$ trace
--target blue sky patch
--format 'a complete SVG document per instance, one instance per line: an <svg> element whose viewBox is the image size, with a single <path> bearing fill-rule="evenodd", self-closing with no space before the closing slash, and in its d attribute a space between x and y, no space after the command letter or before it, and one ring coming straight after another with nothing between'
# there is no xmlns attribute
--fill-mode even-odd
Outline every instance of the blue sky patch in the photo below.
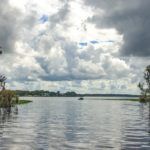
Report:
<svg viewBox="0 0 150 150"><path fill-rule="evenodd" d="M80 42L79 45L82 46L87 46L87 42Z"/></svg>
<svg viewBox="0 0 150 150"><path fill-rule="evenodd" d="M93 41L90 41L90 43L94 44L98 44L99 42L95 40L91 40Z"/></svg>
<svg viewBox="0 0 150 150"><path fill-rule="evenodd" d="M48 20L48 15L42 15L41 19L40 17L40 22L43 23L47 22Z"/></svg>

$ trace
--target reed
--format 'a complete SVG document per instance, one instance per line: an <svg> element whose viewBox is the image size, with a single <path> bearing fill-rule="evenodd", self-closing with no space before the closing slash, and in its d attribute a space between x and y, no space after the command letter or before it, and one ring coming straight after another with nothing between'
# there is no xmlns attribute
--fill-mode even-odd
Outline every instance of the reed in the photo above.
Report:
<svg viewBox="0 0 150 150"><path fill-rule="evenodd" d="M0 91L0 107L4 107L4 108L8 107L12 107L13 106L19 102L19 99L15 92L10 90L4 90Z"/></svg>

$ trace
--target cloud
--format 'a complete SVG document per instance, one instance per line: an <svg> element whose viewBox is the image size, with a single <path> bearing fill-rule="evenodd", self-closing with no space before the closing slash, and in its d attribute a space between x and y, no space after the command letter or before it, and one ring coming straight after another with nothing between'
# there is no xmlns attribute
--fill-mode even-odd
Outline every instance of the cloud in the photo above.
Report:
<svg viewBox="0 0 150 150"><path fill-rule="evenodd" d="M20 18L20 12L16 9L12 7L9 5L9 1L7 0L2 0L0 6L0 45L3 49L3 51L7 53L13 51L15 46L15 43L19 37L18 31L19 27L19 24L17 23Z"/></svg>
<svg viewBox="0 0 150 150"><path fill-rule="evenodd" d="M4 73L8 78L8 87L16 89L32 89L59 90L61 91L72 90L83 93L113 93L117 92L121 93L132 92L137 90L136 86L137 82L141 80L143 71L146 65L150 63L149 59L138 59L130 57L120 57L119 54L123 56L137 55L138 56L145 56L146 48L142 51L136 52L134 48L131 51L124 48L131 45L128 41L131 37L135 36L135 31L140 29L138 23L134 29L133 26L133 20L129 17L134 8L136 13L139 4L139 0L138 1L135 6L135 1L132 1L129 6L129 3L118 0L114 1L108 0L104 1L94 0L93 1L87 0L85 6L82 0L66 1L58 0L54 2L50 0L38 1L30 1L24 0L17 3L17 0L10 0L11 4L3 0L0 6L1 10L0 25L0 46L3 46L6 54L0 56L0 72ZM117 4L113 9L112 4ZM148 36L147 32L143 37ZM126 28L130 25L130 29ZM129 16L126 18L125 15Z"/></svg>
<svg viewBox="0 0 150 150"><path fill-rule="evenodd" d="M110 0L104 0L106 1L100 0L85 0L85 3L93 8L93 12L95 9L95 15L89 18L89 22L96 24L98 28L115 28L119 33L123 35L123 39L124 43L121 48L119 53L123 56L143 56L145 57L150 56L150 44L149 40L150 36L149 26L150 22L150 1L148 0L140 1L142 0L131 0L133 1L127 0L124 1L120 0L114 0L116 1Z"/></svg>
<svg viewBox="0 0 150 150"><path fill-rule="evenodd" d="M50 24L51 28L55 27L56 25L64 23L67 18L67 16L69 12L69 5L68 2L64 3L64 5L58 10L59 11L54 14L50 16L49 21L50 19Z"/></svg>
<svg viewBox="0 0 150 150"><path fill-rule="evenodd" d="M105 70L105 71L107 74L108 75L104 78L113 79L115 79L113 80L125 77L128 77L128 75L130 71L130 67L125 61L118 58L116 58L112 56L109 54L105 54L101 56L100 57L102 65L102 66Z"/></svg>

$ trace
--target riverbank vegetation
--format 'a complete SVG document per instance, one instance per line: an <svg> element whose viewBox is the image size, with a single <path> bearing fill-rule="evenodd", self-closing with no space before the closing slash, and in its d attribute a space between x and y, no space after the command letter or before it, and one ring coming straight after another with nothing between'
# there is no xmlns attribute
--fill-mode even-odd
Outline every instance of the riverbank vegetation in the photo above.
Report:
<svg viewBox="0 0 150 150"><path fill-rule="evenodd" d="M10 90L3 90L1 91L0 92L0 107L12 107L13 106L19 102L19 100L18 96L15 94L16 93Z"/></svg>
<svg viewBox="0 0 150 150"><path fill-rule="evenodd" d="M150 65L148 65L145 70L144 73L144 80L141 84L141 81L138 85L138 87L139 87L141 91L140 102L150 102Z"/></svg>
<svg viewBox="0 0 150 150"><path fill-rule="evenodd" d="M10 107L20 104L26 104L30 102L31 102L33 101L25 100L19 100L19 98L14 91L8 90L4 90L0 91L0 107L7 108L5 107Z"/></svg>
<svg viewBox="0 0 150 150"><path fill-rule="evenodd" d="M17 104L17 105L26 104L31 102L33 101L27 100L19 100Z"/></svg>
<svg viewBox="0 0 150 150"><path fill-rule="evenodd" d="M24 100L19 100L19 98L15 91L10 90L6 90L5 88L5 84L6 78L4 75L0 75L0 89L1 87L0 96L0 108L4 108L11 107L17 104L25 104L30 102L32 101Z"/></svg>

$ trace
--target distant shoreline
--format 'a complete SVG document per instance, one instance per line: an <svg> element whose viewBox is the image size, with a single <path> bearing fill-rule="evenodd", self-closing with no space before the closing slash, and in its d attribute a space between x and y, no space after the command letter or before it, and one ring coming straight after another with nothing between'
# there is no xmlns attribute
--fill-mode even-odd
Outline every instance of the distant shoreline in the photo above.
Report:
<svg viewBox="0 0 150 150"><path fill-rule="evenodd" d="M112 94L108 95L107 94L105 95L91 95L79 94L81 95L71 96L59 95L51 96L47 96L41 95L43 96L39 95L18 95L21 97L139 97L139 95L110 95Z"/></svg>
<svg viewBox="0 0 150 150"><path fill-rule="evenodd" d="M139 95L131 94L93 94L85 93L83 94L77 93L73 91L68 91L64 93L62 93L59 91L55 92L51 91L38 90L30 91L18 90L14 90L15 93L19 96L28 96L32 97L30 96L37 97L139 97Z"/></svg>

